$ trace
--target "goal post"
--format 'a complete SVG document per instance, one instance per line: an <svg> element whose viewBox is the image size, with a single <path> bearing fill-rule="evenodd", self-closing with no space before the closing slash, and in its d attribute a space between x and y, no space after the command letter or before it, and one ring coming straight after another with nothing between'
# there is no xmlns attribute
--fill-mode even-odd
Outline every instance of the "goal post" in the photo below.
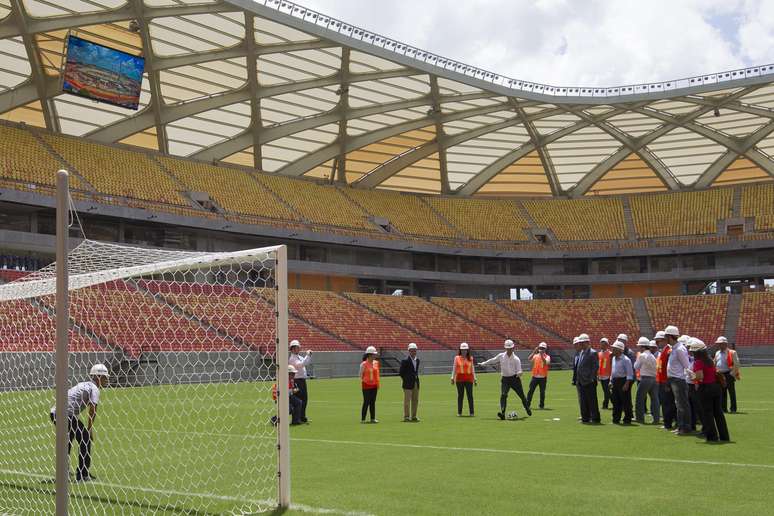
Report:
<svg viewBox="0 0 774 516"><path fill-rule="evenodd" d="M285 245L232 252L205 253L142 248L85 240L67 254L69 315L64 317L69 381L68 388L90 380L90 368L97 363L107 366L110 385L101 388L91 432L78 431L76 419L88 427L92 385L80 392L81 415L70 413L73 400L68 400L68 429L76 434L70 445L67 506L72 514L132 514L170 511L237 514L261 512L290 505L290 462L287 354L287 254ZM57 264L0 286L0 443L0 513L55 513L55 427L51 413L55 403L55 347L58 313L56 300ZM271 397L275 382L279 399Z"/></svg>

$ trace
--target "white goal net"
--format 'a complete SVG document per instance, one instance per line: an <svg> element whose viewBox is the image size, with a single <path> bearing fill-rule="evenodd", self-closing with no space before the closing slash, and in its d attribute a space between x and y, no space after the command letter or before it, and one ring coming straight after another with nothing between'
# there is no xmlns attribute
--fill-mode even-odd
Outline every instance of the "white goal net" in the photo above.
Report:
<svg viewBox="0 0 774 516"><path fill-rule="evenodd" d="M281 246L228 253L200 253L137 248L85 240L69 254L69 386L73 388L67 410L71 440L69 504L70 514L248 514L274 509L278 504L278 428L271 421L283 412L272 398L272 386L278 374L277 351L285 364L287 331L285 247ZM55 428L51 411L55 401L55 265L0 286L0 514L54 514ZM79 384L90 381L90 369L96 364L106 365L110 385ZM97 401L95 388L100 392L90 432L90 405ZM280 424L286 424L287 406Z"/></svg>

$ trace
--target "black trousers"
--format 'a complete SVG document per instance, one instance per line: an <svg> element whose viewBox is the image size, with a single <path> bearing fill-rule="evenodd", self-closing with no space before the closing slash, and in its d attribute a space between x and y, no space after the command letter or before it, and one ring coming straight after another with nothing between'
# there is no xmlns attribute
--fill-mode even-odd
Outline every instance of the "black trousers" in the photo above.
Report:
<svg viewBox="0 0 774 516"><path fill-rule="evenodd" d="M603 401L602 405L603 409L607 409L609 405L610 399L610 389L609 387L610 383L610 379L599 379L602 386L603 392Z"/></svg>
<svg viewBox="0 0 774 516"><path fill-rule="evenodd" d="M547 378L540 378L532 377L530 383L527 396L527 402L530 407L532 403L533 395L537 387L539 389L539 393L540 399L539 406L541 409L544 408L545 402L545 395L547 384Z"/></svg>
<svg viewBox="0 0 774 516"><path fill-rule="evenodd" d="M664 428L671 429L675 422L676 414L676 407L674 395L668 383L659 384L659 396L662 414Z"/></svg>
<svg viewBox="0 0 774 516"><path fill-rule="evenodd" d="M704 425L703 412L698 390L694 384L689 384L689 392L690 410L691 414L690 416L691 430L696 430L698 424Z"/></svg>
<svg viewBox="0 0 774 516"><path fill-rule="evenodd" d="M370 416L371 420L376 420L375 405L378 391L378 387L373 389L363 389L363 402L361 410L361 421L365 421L367 411L370 411Z"/></svg>
<svg viewBox="0 0 774 516"><path fill-rule="evenodd" d="M597 384L596 381L585 385L579 385L580 404L581 414L581 420L584 422L590 422L599 423L601 419L599 411L597 393Z"/></svg>
<svg viewBox="0 0 774 516"><path fill-rule="evenodd" d="M89 471L91 464L91 437L89 432L78 416L68 416L68 433L69 437L68 450L68 455L70 454L73 438L79 443L78 466L76 472L76 478L79 479L89 477ZM56 426L56 419L54 414L50 412L50 419Z"/></svg>
<svg viewBox="0 0 774 516"><path fill-rule="evenodd" d="M698 393L701 402L703 427L705 438L709 441L730 441L728 429L723 411L721 405L722 389L718 383L700 385Z"/></svg>
<svg viewBox="0 0 774 516"><path fill-rule="evenodd" d="M737 404L735 388L735 378L731 372L722 373L726 380L726 387L722 389L722 407L724 412L728 412L729 409L728 404L730 398L730 410L732 413L737 411Z"/></svg>
<svg viewBox="0 0 774 516"><path fill-rule="evenodd" d="M632 395L631 383L628 390L624 391L624 387L627 381L626 378L614 378L612 381L612 390L611 394L612 408L612 419L614 423L619 423L623 413L623 423L629 423L633 420Z"/></svg>
<svg viewBox="0 0 774 516"><path fill-rule="evenodd" d="M296 395L301 401L300 414L300 419L303 423L307 421L306 411L308 403L308 395L307 384L306 379L295 379L295 384L299 391Z"/></svg>
<svg viewBox="0 0 774 516"><path fill-rule="evenodd" d="M520 398L525 409L530 408L524 393L521 380L517 374L509 377L501 377L501 395L500 402L501 412L505 414L509 390L513 389Z"/></svg>
<svg viewBox="0 0 774 516"><path fill-rule="evenodd" d="M291 424L301 424L303 421L301 417L302 412L303 402L298 395L290 395L289 400L290 411L291 419Z"/></svg>
<svg viewBox="0 0 774 516"><path fill-rule="evenodd" d="M466 394L467 396L468 406L470 415L474 415L473 382L456 382L457 394L457 400L458 414L462 414L463 403L463 399Z"/></svg>

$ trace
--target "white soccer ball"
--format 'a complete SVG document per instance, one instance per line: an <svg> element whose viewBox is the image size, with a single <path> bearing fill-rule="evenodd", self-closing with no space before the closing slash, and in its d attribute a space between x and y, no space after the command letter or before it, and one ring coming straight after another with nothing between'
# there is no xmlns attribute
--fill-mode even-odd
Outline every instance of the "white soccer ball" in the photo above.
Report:
<svg viewBox="0 0 774 516"><path fill-rule="evenodd" d="M518 416L516 411L512 411L507 414L507 418L510 420L517 419L518 417Z"/></svg>

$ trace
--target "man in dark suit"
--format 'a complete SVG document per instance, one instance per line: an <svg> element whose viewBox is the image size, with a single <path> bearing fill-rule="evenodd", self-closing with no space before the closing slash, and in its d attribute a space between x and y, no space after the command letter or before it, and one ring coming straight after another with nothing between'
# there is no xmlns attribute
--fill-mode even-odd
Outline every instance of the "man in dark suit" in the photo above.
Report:
<svg viewBox="0 0 774 516"><path fill-rule="evenodd" d="M577 363L576 383L579 387L578 389L580 398L581 420L584 423L600 423L601 419L599 411L597 396L597 387L598 357L596 352L591 349L589 336L586 334L582 334L577 337L581 348Z"/></svg>
<svg viewBox="0 0 774 516"><path fill-rule="evenodd" d="M418 422L417 413L419 389L420 384L419 375L419 369L420 361L417 355L417 345L414 343L409 343L408 350L409 355L401 361L400 369L399 373L402 380L402 387L404 391L404 421Z"/></svg>
<svg viewBox="0 0 774 516"><path fill-rule="evenodd" d="M581 399L580 386L577 382L577 371L578 363L582 349L577 336L573 338L573 347L575 351L573 358L573 364L572 385L576 387L576 393L578 401L580 408Z"/></svg>

